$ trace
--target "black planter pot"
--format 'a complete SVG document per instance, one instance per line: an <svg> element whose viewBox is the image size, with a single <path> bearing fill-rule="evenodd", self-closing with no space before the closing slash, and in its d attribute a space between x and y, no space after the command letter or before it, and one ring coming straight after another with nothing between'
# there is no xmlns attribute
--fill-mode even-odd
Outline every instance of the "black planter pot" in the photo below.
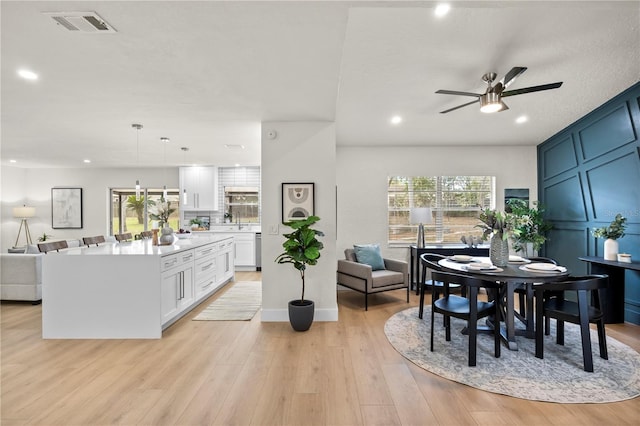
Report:
<svg viewBox="0 0 640 426"><path fill-rule="evenodd" d="M293 300L289 302L288 307L290 324L295 331L307 331L310 327L313 321L314 315L314 302L309 300L302 301L298 299L299 300Z"/></svg>

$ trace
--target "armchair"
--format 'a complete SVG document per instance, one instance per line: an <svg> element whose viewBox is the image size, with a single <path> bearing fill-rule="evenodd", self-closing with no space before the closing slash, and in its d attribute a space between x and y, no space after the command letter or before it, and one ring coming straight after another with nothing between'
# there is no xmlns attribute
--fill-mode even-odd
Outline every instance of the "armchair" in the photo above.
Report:
<svg viewBox="0 0 640 426"><path fill-rule="evenodd" d="M375 270L368 264L358 263L353 249L345 249L345 259L338 260L337 279L338 284L364 294L365 298L365 310L368 310L368 296L369 294L404 288L407 288L407 303L409 303L409 298L408 263L404 261L383 258L385 269Z"/></svg>

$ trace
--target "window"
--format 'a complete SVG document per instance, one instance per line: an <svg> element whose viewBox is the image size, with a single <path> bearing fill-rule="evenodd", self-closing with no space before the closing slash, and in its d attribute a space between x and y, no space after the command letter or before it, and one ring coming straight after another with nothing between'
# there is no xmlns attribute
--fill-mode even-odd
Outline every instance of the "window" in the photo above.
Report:
<svg viewBox="0 0 640 426"><path fill-rule="evenodd" d="M156 205L160 203L162 193L162 189L144 189L139 200L136 200L135 191L134 187L129 189L111 189L111 227L110 232L112 235L120 233L129 232L134 235L146 230L150 230L152 226L151 214L156 212ZM175 230L179 230L180 204L179 190L168 190L167 195L167 199L171 204L171 208L176 210L169 217L169 225Z"/></svg>
<svg viewBox="0 0 640 426"><path fill-rule="evenodd" d="M425 230L425 239L427 243L460 243L462 236L475 235L480 236L482 232L475 226L479 223L478 216L481 209L495 207L495 177L487 176L439 176L415 177L393 176L388 178L388 240L391 245L402 245L415 244L417 233L418 223L411 223L410 216L412 209L424 207L430 208L430 219L423 223Z"/></svg>

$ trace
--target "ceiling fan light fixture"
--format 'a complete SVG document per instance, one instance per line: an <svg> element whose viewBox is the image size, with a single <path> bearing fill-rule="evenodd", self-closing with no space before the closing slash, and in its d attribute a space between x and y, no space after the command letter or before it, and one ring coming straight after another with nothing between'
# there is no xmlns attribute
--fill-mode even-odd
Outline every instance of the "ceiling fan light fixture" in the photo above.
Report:
<svg viewBox="0 0 640 426"><path fill-rule="evenodd" d="M500 99L499 95L495 93L490 92L480 96L480 111L484 113L492 113L500 111L504 108L503 104Z"/></svg>

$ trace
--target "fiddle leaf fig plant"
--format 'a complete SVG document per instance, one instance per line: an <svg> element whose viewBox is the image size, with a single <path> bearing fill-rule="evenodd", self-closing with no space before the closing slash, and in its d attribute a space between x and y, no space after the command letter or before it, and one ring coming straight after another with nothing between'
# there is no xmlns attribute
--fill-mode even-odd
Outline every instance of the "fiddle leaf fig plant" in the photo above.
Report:
<svg viewBox="0 0 640 426"><path fill-rule="evenodd" d="M283 234L285 240L283 244L284 252L277 256L275 260L278 264L284 264L288 263L293 265L295 269L299 271L302 283L302 288L301 303L304 302L305 284L305 273L307 266L311 266L316 265L320 256L320 252L323 248L323 244L315 237L324 236L323 232L312 228L313 225L321 219L316 216L310 216L305 219L285 222L284 225L291 227L293 231L289 233Z"/></svg>

